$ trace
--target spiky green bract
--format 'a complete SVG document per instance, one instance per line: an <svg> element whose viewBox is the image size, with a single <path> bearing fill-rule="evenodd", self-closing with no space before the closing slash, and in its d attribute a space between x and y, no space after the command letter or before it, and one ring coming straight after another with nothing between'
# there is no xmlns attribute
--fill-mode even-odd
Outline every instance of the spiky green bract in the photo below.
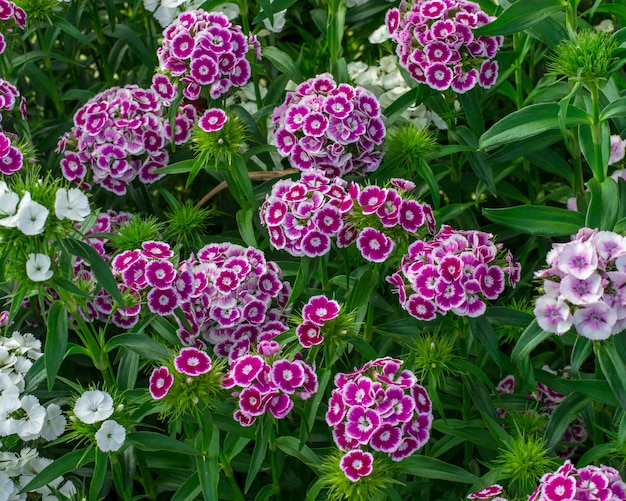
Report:
<svg viewBox="0 0 626 501"><path fill-rule="evenodd" d="M519 327L512 325L502 325L496 330L502 343L513 343L518 340L525 327ZM533 315L533 306L528 298L516 299L518 298L513 298L511 304L508 306L514 311Z"/></svg>
<svg viewBox="0 0 626 501"><path fill-rule="evenodd" d="M542 476L546 473L555 470L560 463L547 449L542 437L532 433L522 433L521 431L506 444L506 449L501 449L494 464L499 473L498 480L510 480L508 492L515 496L529 495L534 490Z"/></svg>
<svg viewBox="0 0 626 501"><path fill-rule="evenodd" d="M13 0L15 4L23 9L27 15L27 20L30 25L46 22L52 24L51 18L58 14L61 10L59 0Z"/></svg>
<svg viewBox="0 0 626 501"><path fill-rule="evenodd" d="M617 48L617 43L612 34L593 30L585 30L577 33L575 38L562 41L555 49L548 64L549 72L584 81L600 79L606 75L611 64L615 59L612 52Z"/></svg>
<svg viewBox="0 0 626 501"><path fill-rule="evenodd" d="M222 388L222 380L227 367L227 361L216 357L211 359L212 367L208 372L195 376L191 376L178 372L175 367L173 359L165 364L174 379L173 383L167 394L160 401L160 415L162 419L170 419L175 420L187 416L197 416L197 409L213 408L228 398L228 392Z"/></svg>
<svg viewBox="0 0 626 501"><path fill-rule="evenodd" d="M414 174L418 163L429 157L437 146L437 143L431 130L425 127L420 128L411 123L394 127L388 130L385 142L385 162L394 166L394 170L399 173L406 172Z"/></svg>
<svg viewBox="0 0 626 501"><path fill-rule="evenodd" d="M447 376L456 372L453 362L455 358L454 351L455 336L449 333L437 332L433 332L417 337L410 349L409 362L412 362L413 370L420 381L434 381L438 387Z"/></svg>
<svg viewBox="0 0 626 501"><path fill-rule="evenodd" d="M159 222L155 216L145 216L135 215L131 220L126 223L119 229L119 233L111 238L111 245L121 251L139 249L144 242L148 241L161 239L160 235L163 229L163 224Z"/></svg>
<svg viewBox="0 0 626 501"><path fill-rule="evenodd" d="M205 164L204 167L211 167L220 163L225 163L230 164L234 155L241 155L246 139L246 128L242 121L235 115L228 114L228 118L220 130L212 132L206 132L197 125L193 127L191 135L191 143L192 147L197 153L198 158L203 160Z"/></svg>
<svg viewBox="0 0 626 501"><path fill-rule="evenodd" d="M191 201L186 201L165 214L165 219L163 236L165 240L172 240L188 249L192 247L198 248L202 246L201 236L209 224L208 220L215 212L204 208L195 208Z"/></svg>
<svg viewBox="0 0 626 501"><path fill-rule="evenodd" d="M327 501L361 501L366 500L377 501L387 499L384 490L392 484L402 484L394 478L395 464L387 457L374 453L373 471L369 475L361 478L355 482L347 478L340 466L340 460L345 455L344 451L337 450L332 454L325 457L320 467L321 474L320 479L327 491Z"/></svg>
<svg viewBox="0 0 626 501"><path fill-rule="evenodd" d="M507 427L512 427L516 433L524 435L540 435L543 431L548 421L548 416L545 414L541 414L533 409L528 409L520 412L515 411L507 412L505 420Z"/></svg>

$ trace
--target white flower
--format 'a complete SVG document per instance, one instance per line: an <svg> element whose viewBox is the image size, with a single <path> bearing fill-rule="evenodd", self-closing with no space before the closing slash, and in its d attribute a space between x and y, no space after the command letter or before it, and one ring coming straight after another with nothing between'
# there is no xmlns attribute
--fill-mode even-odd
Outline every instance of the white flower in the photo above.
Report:
<svg viewBox="0 0 626 501"><path fill-rule="evenodd" d="M25 192L19 204L17 212L14 216L0 220L0 224L7 219L15 218L15 226L26 235L32 236L43 233L49 210L44 206L32 200L29 192Z"/></svg>
<svg viewBox="0 0 626 501"><path fill-rule="evenodd" d="M12 413L21 408L21 403L18 397L8 397L0 399L0 436L8 436L17 433L16 420L12 417L10 417Z"/></svg>
<svg viewBox="0 0 626 501"><path fill-rule="evenodd" d="M75 188L71 188L68 190L64 188L61 188L57 190L55 198L55 213L58 219L62 220L65 218L79 222L84 220L91 212L87 196L79 189Z"/></svg>
<svg viewBox="0 0 626 501"><path fill-rule="evenodd" d="M368 38L369 42L373 44L381 44L386 41L391 39L391 36L387 28L387 24L383 24L372 33Z"/></svg>
<svg viewBox="0 0 626 501"><path fill-rule="evenodd" d="M7 501L14 495L15 486L11 478L4 472L0 472L0 501Z"/></svg>
<svg viewBox="0 0 626 501"><path fill-rule="evenodd" d="M15 214L19 200L19 196L15 193L11 191L0 191L0 215L5 216L12 216Z"/></svg>
<svg viewBox="0 0 626 501"><path fill-rule="evenodd" d="M263 20L266 29L274 33L280 33L284 28L286 21L285 17L286 13L286 10L284 10L273 14L273 25L268 18Z"/></svg>
<svg viewBox="0 0 626 501"><path fill-rule="evenodd" d="M63 495L67 498L72 498L77 492L76 486L74 485L72 481L68 480L58 489L58 492Z"/></svg>
<svg viewBox="0 0 626 501"><path fill-rule="evenodd" d="M46 416L46 409L41 405L36 397L32 395L26 395L21 400L21 409L25 412L25 416L16 421L17 433L23 440L32 440L38 438L43 427Z"/></svg>
<svg viewBox="0 0 626 501"><path fill-rule="evenodd" d="M40 435L44 440L51 441L56 439L64 433L67 421L60 407L56 404L52 403L47 406L45 420Z"/></svg>
<svg viewBox="0 0 626 501"><path fill-rule="evenodd" d="M13 382L9 376L4 373L0 373L0 401L4 398L19 398L20 391L18 387Z"/></svg>
<svg viewBox="0 0 626 501"><path fill-rule="evenodd" d="M223 13L231 22L235 18L239 17L240 13L239 7L237 3L227 2L220 5L215 8L214 11Z"/></svg>
<svg viewBox="0 0 626 501"><path fill-rule="evenodd" d="M110 417L114 411L113 406L113 399L108 393L98 390L90 390L83 393L77 400L74 407L74 414L83 422L87 424L91 424L102 421Z"/></svg>
<svg viewBox="0 0 626 501"><path fill-rule="evenodd" d="M108 420L103 422L100 428L95 435L97 445L102 452L107 452L116 451L120 449L124 442L126 437L126 432L125 428L114 420Z"/></svg>
<svg viewBox="0 0 626 501"><path fill-rule="evenodd" d="M28 261L26 263L26 268L27 276L34 282L39 282L48 280L53 276L53 272L50 270L51 260L49 256L45 254L38 254L30 253Z"/></svg>

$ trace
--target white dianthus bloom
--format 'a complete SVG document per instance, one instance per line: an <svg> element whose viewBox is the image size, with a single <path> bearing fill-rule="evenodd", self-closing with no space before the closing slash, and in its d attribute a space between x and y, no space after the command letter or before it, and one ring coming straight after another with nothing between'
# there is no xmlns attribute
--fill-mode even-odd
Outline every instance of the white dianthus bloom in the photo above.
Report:
<svg viewBox="0 0 626 501"><path fill-rule="evenodd" d="M26 271L28 278L35 282L45 281L51 278L54 273L50 270L51 260L49 256L45 254L38 254L30 253L29 258L26 263Z"/></svg>
<svg viewBox="0 0 626 501"><path fill-rule="evenodd" d="M36 397L32 395L26 395L21 400L21 409L25 412L25 416L16 421L17 433L23 440L32 440L38 438L43 427L46 416L46 409L41 405Z"/></svg>
<svg viewBox="0 0 626 501"><path fill-rule="evenodd" d="M15 192L10 191L8 192L0 192L0 216L12 216L16 213L17 207L19 201L19 197Z"/></svg>
<svg viewBox="0 0 626 501"><path fill-rule="evenodd" d="M33 364L31 360L25 357L20 355L20 356L16 357L16 361L14 366L14 370L21 375L25 375L29 371Z"/></svg>
<svg viewBox="0 0 626 501"><path fill-rule="evenodd" d="M265 28L271 32L275 33L279 33L283 30L286 23L286 10L282 10L284 11L277 12L273 14L273 21L271 22L266 17L263 21Z"/></svg>
<svg viewBox="0 0 626 501"><path fill-rule="evenodd" d="M36 360L42 356L41 347L41 341L35 337L32 333L21 333L17 331L14 331L11 338L5 338L6 342L4 346L10 346L17 350L20 354L25 355L32 360Z"/></svg>
<svg viewBox="0 0 626 501"><path fill-rule="evenodd" d="M0 472L0 501L7 501L12 498L15 490L15 486L11 478L4 472Z"/></svg>
<svg viewBox="0 0 626 501"><path fill-rule="evenodd" d="M368 41L373 44L381 44L386 41L391 39L391 36L389 32L386 24L383 24L372 33L368 36Z"/></svg>
<svg viewBox="0 0 626 501"><path fill-rule="evenodd" d="M16 427L17 420L10 416L16 411L22 407L19 398L13 397L7 397L0 399L0 436L8 436L17 433L17 425Z"/></svg>
<svg viewBox="0 0 626 501"><path fill-rule="evenodd" d="M240 12L239 8L238 3L228 2L222 4L218 6L213 10L216 12L220 12L223 14L231 21L240 16Z"/></svg>
<svg viewBox="0 0 626 501"><path fill-rule="evenodd" d="M29 192L25 192L20 201L17 212L14 216L0 220L0 224L7 219L15 218L15 223L13 226L17 227L23 234L31 236L43 233L46 221L49 214L49 210L41 204L32 200Z"/></svg>
<svg viewBox="0 0 626 501"><path fill-rule="evenodd" d="M4 373L0 373L0 401L4 398L19 398L20 391L8 375Z"/></svg>
<svg viewBox="0 0 626 501"><path fill-rule="evenodd" d="M56 439L62 435L66 428L67 421L59 405L52 403L46 407L46 415L40 435L44 440L51 441Z"/></svg>
<svg viewBox="0 0 626 501"><path fill-rule="evenodd" d="M77 492L76 486L74 485L72 481L68 480L58 489L57 488L58 492L68 498L72 498Z"/></svg>
<svg viewBox="0 0 626 501"><path fill-rule="evenodd" d="M68 219L79 222L83 221L91 212L87 196L79 189L75 188L65 189L64 187L57 190L55 198L55 214L59 220Z"/></svg>
<svg viewBox="0 0 626 501"><path fill-rule="evenodd" d="M95 435L97 445L102 452L115 452L121 448L126 438L126 432L125 428L114 420L108 420L103 422L100 428Z"/></svg>
<svg viewBox="0 0 626 501"><path fill-rule="evenodd" d="M112 397L106 392L98 390L88 390L81 395L77 400L74 407L74 413L78 419L87 424L93 424L105 420L111 416L114 410Z"/></svg>
<svg viewBox="0 0 626 501"><path fill-rule="evenodd" d="M5 369L5 370L11 367L15 364L16 359L16 355L5 346L0 346L0 370Z"/></svg>

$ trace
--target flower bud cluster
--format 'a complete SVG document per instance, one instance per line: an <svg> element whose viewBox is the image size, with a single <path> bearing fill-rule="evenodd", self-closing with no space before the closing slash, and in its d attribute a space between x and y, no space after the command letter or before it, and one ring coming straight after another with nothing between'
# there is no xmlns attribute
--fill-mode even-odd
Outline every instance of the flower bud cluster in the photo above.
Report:
<svg viewBox="0 0 626 501"><path fill-rule="evenodd" d="M5 35L11 33L16 26L22 30L25 30L27 16L25 11L10 0L0 0L0 54L4 52L6 48L6 44Z"/></svg>
<svg viewBox="0 0 626 501"><path fill-rule="evenodd" d="M199 9L181 13L178 18L163 31L163 41L157 52L160 73L155 76L152 88L165 100L172 101L176 96L180 84L184 98L190 101L198 100L203 89L208 89L208 97L215 100L226 96L232 87L241 87L247 83L251 75L251 69L246 57L249 47L257 39L245 37L240 26L230 22L224 14L217 12L209 12Z"/></svg>
<svg viewBox="0 0 626 501"><path fill-rule="evenodd" d="M557 456L563 459L567 459L573 455L577 448L587 440L588 432L581 416L569 424L564 433L560 441L568 446L564 449L560 449L556 451ZM537 410L541 415L550 416L562 402L566 396L553 390L543 383L536 381L536 391L528 395L539 404ZM514 393L515 385L515 379L513 375L508 375L497 385L496 389L499 394L510 394ZM496 412L500 418L504 418L507 412L502 409L496 409ZM542 368L551 372L547 365Z"/></svg>
<svg viewBox="0 0 626 501"><path fill-rule="evenodd" d="M622 287L626 282L626 237L609 231L600 231L583 228L574 236L570 242L554 244L546 259L549 268L536 272L535 277L543 280L544 294L538 298L535 304L534 311L539 326L545 331L561 335L567 332L573 326L579 334L593 340L606 339L623 331L626 327L626 306L623 299Z"/></svg>
<svg viewBox="0 0 626 501"><path fill-rule="evenodd" d="M471 89L477 84L482 87L489 88L495 83L498 72L498 65L494 58L503 41L503 37L475 36L472 30L489 23L496 18L483 12L477 3L464 0L410 0L402 2L399 8L391 8L386 15L386 24L393 41L397 44L396 49L400 62L417 82L424 83L436 90L442 91L451 88L456 92L463 93Z"/></svg>
<svg viewBox="0 0 626 501"><path fill-rule="evenodd" d="M260 222L267 226L272 246L277 249L285 249L290 255L314 257L321 256L330 251L332 238L336 238L340 245L346 239L344 219L352 204L347 193L347 183L339 177L332 178L327 176L318 168L302 173L299 180L293 181L288 179L280 180L273 185L271 192L266 198L260 209Z"/></svg>
<svg viewBox="0 0 626 501"><path fill-rule="evenodd" d="M328 403L326 423L333 428L332 432L335 443L339 449L346 452L340 463L341 468L350 480L356 481L372 472L373 455L366 448L387 454L393 461L399 461L411 455L428 441L433 418L431 401L425 389L417 383L417 379L411 371L401 368L402 361L386 357L366 363L363 367L348 374L338 373L335 378L335 386Z"/></svg>
<svg viewBox="0 0 626 501"><path fill-rule="evenodd" d="M494 300L504 291L505 278L513 288L519 279L521 266L514 262L510 251L505 251L501 245L493 242L493 235L478 230L456 230L445 224L431 241L417 240L410 245L407 253L403 256L399 270L387 278L388 282L396 286L400 303L407 312L418 319L427 321L435 319L437 315L444 315L449 311L461 316L477 317L483 314L486 308L485 299Z"/></svg>
<svg viewBox="0 0 626 501"><path fill-rule="evenodd" d="M174 132L169 122L162 98L151 89L143 89L134 84L123 87L112 87L93 97L78 110L74 117L74 127L62 137L57 146L57 151L65 154L61 162L61 171L65 178L79 185L84 183L90 170L93 182L118 195L124 195L129 184L138 177L141 182L150 184L165 176L158 172L159 168L167 165L169 158L166 148L172 140L180 145L189 139L191 129L196 119L195 109L188 104L177 113Z"/></svg>
<svg viewBox="0 0 626 501"><path fill-rule="evenodd" d="M374 94L361 87L354 87L347 84L336 84L331 74L324 73L302 83L292 92L288 93L285 102L274 110L272 120L275 126L272 136L272 142L276 145L280 155L288 158L292 166L303 171L307 171L314 168L321 169L331 176L342 176L349 173L363 176L378 169L382 158L382 144L386 131L380 106Z"/></svg>
<svg viewBox="0 0 626 501"><path fill-rule="evenodd" d="M313 367L299 358L291 361L286 358L279 358L280 347L277 342L270 340L259 343L258 354L246 354L231 361L229 372L224 376L223 387L227 389L238 387L242 390L233 392L233 396L237 397L239 407L234 413L234 418L243 426L251 426L258 417L269 412L275 419L282 419L294 408L293 398L297 397L304 401L309 398L318 390L318 379Z"/></svg>
<svg viewBox="0 0 626 501"><path fill-rule="evenodd" d="M266 260L265 255L259 250L228 243L218 243L207 245L178 265L178 276L190 285L189 292L179 301L186 320L186 325L178 318L178 335L184 344L202 347L207 343L213 346L214 353L232 360L246 353L255 345L265 340L270 340L287 329L285 308L290 289L288 282L282 280L282 271L275 262Z"/></svg>

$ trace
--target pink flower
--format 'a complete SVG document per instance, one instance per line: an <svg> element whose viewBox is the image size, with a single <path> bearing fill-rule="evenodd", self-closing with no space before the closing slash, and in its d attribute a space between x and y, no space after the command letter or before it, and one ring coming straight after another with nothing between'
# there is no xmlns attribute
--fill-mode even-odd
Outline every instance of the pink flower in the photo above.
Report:
<svg viewBox="0 0 626 501"><path fill-rule="evenodd" d="M545 331L560 334L566 333L570 328L573 322L570 309L564 300L548 295L544 295L537 299L534 309L534 314L540 327Z"/></svg>
<svg viewBox="0 0 626 501"><path fill-rule="evenodd" d="M381 262L385 261L393 249L394 245L393 241L387 236L374 228L368 227L361 231L357 239L357 247L365 259L374 262Z"/></svg>
<svg viewBox="0 0 626 501"><path fill-rule="evenodd" d="M493 497L502 493L502 486L498 485L499 484L495 484L488 487L482 489L478 491L472 493L467 496L467 499L489 499Z"/></svg>
<svg viewBox="0 0 626 501"><path fill-rule="evenodd" d="M612 334L612 330L617 320L617 316L614 310L602 302L589 304L576 310L573 315L573 323L577 331L583 336L593 340L600 340L607 339Z"/></svg>
<svg viewBox="0 0 626 501"><path fill-rule="evenodd" d="M271 373L273 381L280 390L288 394L293 394L296 388L302 385L304 381L304 371L300 365L283 359L275 362L272 367Z"/></svg>
<svg viewBox="0 0 626 501"><path fill-rule="evenodd" d="M173 376L169 372L168 368L164 366L153 370L149 382L149 389L151 396L155 399L161 399L167 394L173 383Z"/></svg>
<svg viewBox="0 0 626 501"><path fill-rule="evenodd" d="M231 366L229 373L230 373L235 383L240 386L247 387L254 381L266 364L260 356L252 355L246 355L235 360Z"/></svg>
<svg viewBox="0 0 626 501"><path fill-rule="evenodd" d="M211 359L205 352L193 347L189 347L185 348L182 348L179 355L175 358L174 363L175 367L180 373L192 376L196 376L208 372L211 368Z"/></svg>
<svg viewBox="0 0 626 501"><path fill-rule="evenodd" d="M206 132L213 132L218 131L222 129L228 117L225 112L221 109L217 108L208 109L200 119L198 123L199 127Z"/></svg>
<svg viewBox="0 0 626 501"><path fill-rule="evenodd" d="M368 452L364 452L358 449L350 451L343 456L340 461L340 466L347 478L355 482L359 480L360 478L368 475L372 472L373 466L373 456Z"/></svg>
<svg viewBox="0 0 626 501"><path fill-rule="evenodd" d="M299 341L301 345L305 348L310 348L315 345L318 345L322 343L324 339L320 332L320 327L314 323L309 321L305 321L297 326L295 331Z"/></svg>
<svg viewBox="0 0 626 501"><path fill-rule="evenodd" d="M580 280L584 280L590 277L596 270L598 266L598 257L593 244L589 241L586 242L574 241L565 245L558 259L558 269L565 274L569 274Z"/></svg>
<svg viewBox="0 0 626 501"><path fill-rule="evenodd" d="M322 326L325 322L333 319L337 317L340 308L338 302L334 300L330 300L323 295L312 296L303 308L302 313L304 320L311 322L316 325Z"/></svg>

